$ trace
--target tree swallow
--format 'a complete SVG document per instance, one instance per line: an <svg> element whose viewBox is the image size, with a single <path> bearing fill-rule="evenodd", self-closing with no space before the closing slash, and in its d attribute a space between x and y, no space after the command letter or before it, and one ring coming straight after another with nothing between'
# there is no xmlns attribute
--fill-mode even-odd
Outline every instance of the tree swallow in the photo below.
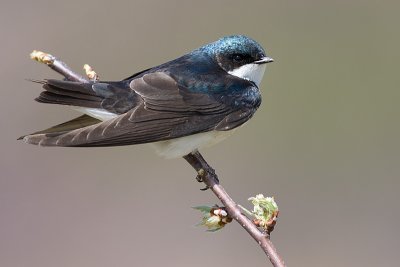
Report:
<svg viewBox="0 0 400 267"><path fill-rule="evenodd" d="M160 65L137 73L121 81L93 81L86 83L50 79L42 82L44 91L35 100L42 103L68 105L85 114L77 118L42 131L21 137L26 143L44 146L79 147L102 147L154 143L159 154L167 158L181 157L199 149L212 145L224 139L232 133L234 129L248 121L254 114L261 102L259 87L267 64L274 60L267 56L263 48L255 41L243 35L235 35L222 38L176 59Z"/></svg>

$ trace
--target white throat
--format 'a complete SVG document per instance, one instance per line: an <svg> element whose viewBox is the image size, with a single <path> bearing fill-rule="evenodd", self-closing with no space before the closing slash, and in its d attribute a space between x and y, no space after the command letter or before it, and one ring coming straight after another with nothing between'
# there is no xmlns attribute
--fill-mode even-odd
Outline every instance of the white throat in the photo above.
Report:
<svg viewBox="0 0 400 267"><path fill-rule="evenodd" d="M258 64L250 63L252 64L247 64L228 72L230 74L234 76L254 82L257 86L259 86L263 77L266 68L266 64Z"/></svg>

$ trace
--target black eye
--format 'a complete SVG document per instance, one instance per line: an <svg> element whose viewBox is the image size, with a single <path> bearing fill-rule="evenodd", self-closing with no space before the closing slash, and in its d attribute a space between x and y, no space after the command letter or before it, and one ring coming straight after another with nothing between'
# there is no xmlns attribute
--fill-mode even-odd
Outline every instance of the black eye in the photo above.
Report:
<svg viewBox="0 0 400 267"><path fill-rule="evenodd" d="M242 62L244 60L244 56L240 54L236 54L232 55L232 60L236 62Z"/></svg>

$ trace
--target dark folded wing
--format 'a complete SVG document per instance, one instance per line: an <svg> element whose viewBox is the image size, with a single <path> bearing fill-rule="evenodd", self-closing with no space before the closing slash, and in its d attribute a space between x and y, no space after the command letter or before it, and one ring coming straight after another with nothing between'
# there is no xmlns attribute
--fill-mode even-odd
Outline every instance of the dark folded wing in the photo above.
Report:
<svg viewBox="0 0 400 267"><path fill-rule="evenodd" d="M149 73L130 82L131 89L140 96L140 103L133 109L113 119L56 136L43 134L28 136L24 139L30 143L40 144L46 146L113 146L146 143L170 139L212 130L229 130L242 124L252 116L255 110L234 108L214 95L194 92L185 87L180 86L173 78L163 72Z"/></svg>
<svg viewBox="0 0 400 267"><path fill-rule="evenodd" d="M191 114L195 113L208 114L213 114L228 111L229 107L224 104L220 101L216 99L214 95L190 91L188 88L181 86L169 75L163 72L157 72L155 73L147 74L140 78L132 80L130 84L131 89L141 96L147 109L154 110L162 112L167 111L177 113Z"/></svg>

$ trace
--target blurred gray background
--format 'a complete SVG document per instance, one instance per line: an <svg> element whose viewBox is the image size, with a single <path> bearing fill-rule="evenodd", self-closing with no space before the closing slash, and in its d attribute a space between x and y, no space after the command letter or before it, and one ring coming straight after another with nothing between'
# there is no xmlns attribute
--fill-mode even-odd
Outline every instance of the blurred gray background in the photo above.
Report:
<svg viewBox="0 0 400 267"><path fill-rule="evenodd" d="M0 16L1 57L0 66L1 135L0 170L0 265L7 267L185 266L270 266L257 244L235 222L221 232L211 234L194 226L202 216L192 206L219 203L211 193L199 191L194 172L183 159L165 160L158 157L148 145L114 148L81 149L67 148L41 148L17 142L16 137L71 119L79 114L66 107L39 104L32 100L41 92L40 85L27 82L26 78L42 79L61 77L45 66L31 61L28 55L34 49L46 51L61 58L79 72L85 62L91 64L105 81L122 79L138 71L167 61L226 35L245 34L257 40L276 61L269 65L262 84L263 104L252 120L228 140L202 153L216 169L224 186L236 201L248 207L247 198L258 193L275 196L281 211L272 239L289 266L397 266L400 241L399 182L400 166L399 117L400 3L396 1L126 1L14 1L1 0Z"/></svg>

